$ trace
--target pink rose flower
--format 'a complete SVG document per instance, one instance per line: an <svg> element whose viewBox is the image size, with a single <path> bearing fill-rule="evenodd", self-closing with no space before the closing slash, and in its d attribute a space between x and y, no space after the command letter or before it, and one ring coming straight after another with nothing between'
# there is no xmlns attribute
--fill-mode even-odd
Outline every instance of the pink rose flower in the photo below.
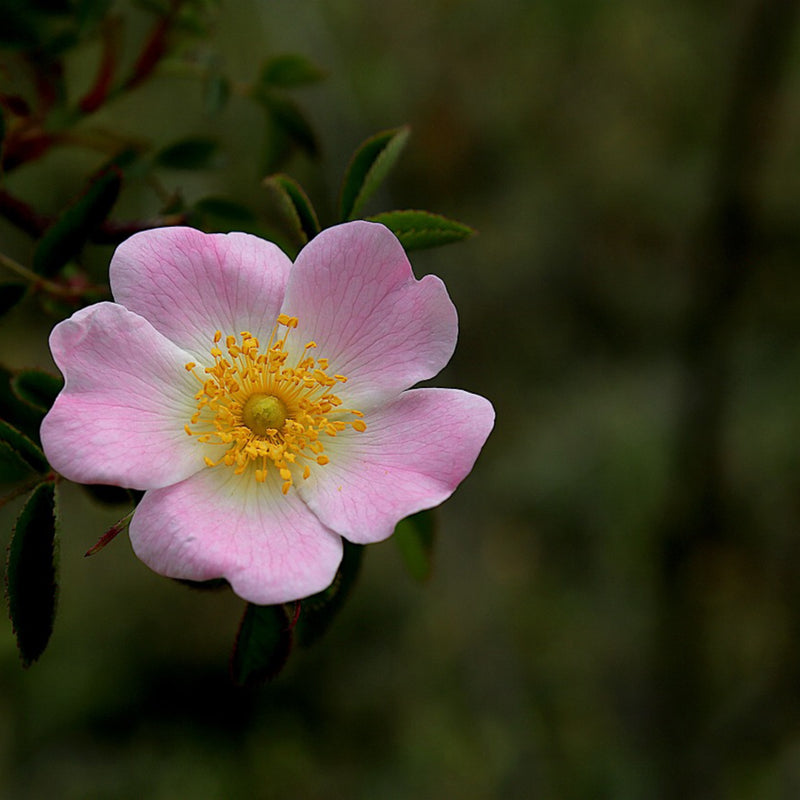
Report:
<svg viewBox="0 0 800 800"><path fill-rule="evenodd" d="M224 577L240 597L257 604L288 603L329 586L342 558L342 536L355 544L377 542L391 535L398 520L446 500L469 472L493 425L494 411L486 399L457 389L408 388L437 374L453 354L457 333L457 315L441 280L431 275L417 281L401 245L387 228L373 223L351 222L323 231L300 252L294 264L276 245L244 233L206 234L187 228L158 228L134 235L117 248L109 269L114 300L84 308L54 328L49 345L66 384L42 424L43 447L53 468L71 480L146 490L128 529L135 554L160 575L196 581Z"/></svg>

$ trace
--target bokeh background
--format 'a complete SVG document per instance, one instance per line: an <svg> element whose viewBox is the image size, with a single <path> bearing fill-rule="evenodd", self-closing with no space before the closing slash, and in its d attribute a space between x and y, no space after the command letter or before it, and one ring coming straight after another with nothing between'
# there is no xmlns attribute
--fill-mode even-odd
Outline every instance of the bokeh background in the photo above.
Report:
<svg viewBox="0 0 800 800"><path fill-rule="evenodd" d="M122 537L90 560L82 555L123 512L95 505L77 486L61 485L61 594L56 628L48 652L26 672L20 667L10 623L0 626L0 799L260 798L587 798L786 798L800 797L800 279L800 48L795 1L505 0L221 0L197 53L212 52L233 81L250 82L264 59L285 52L300 52L329 72L325 81L295 92L322 142L318 161L299 154L284 165L330 220L339 181L354 148L373 132L409 122L413 134L401 162L369 209L426 208L471 224L480 234L468 242L414 255L416 273L435 272L445 280L461 316L459 350L436 382L482 393L495 403L498 424L472 474L439 513L434 572L424 585L408 577L392 541L368 548L359 585L327 636L313 648L296 650L282 675L259 691L232 688L226 661L244 604L230 594L194 592L148 572ZM162 184L192 200L219 193L249 204L265 220L275 211L263 187L264 114L236 93L222 111L209 115L199 82L169 62L145 85L95 114L86 126L115 128L158 149L185 135L214 136L222 143L220 162L211 170L161 173ZM76 182L103 161L95 151L67 147L7 176L6 187L53 214L75 193ZM0 321L3 364L52 368L44 343L51 323L31 301ZM153 20L149 10L119 3L127 21L121 51L129 60ZM160 199L144 184L125 191L115 212L122 218L156 213ZM70 56L68 79L79 93L93 74L99 50L90 44ZM32 240L0 219L2 251L26 264ZM94 246L85 259L99 275L112 249ZM6 538L19 507L18 502L1 510Z"/></svg>

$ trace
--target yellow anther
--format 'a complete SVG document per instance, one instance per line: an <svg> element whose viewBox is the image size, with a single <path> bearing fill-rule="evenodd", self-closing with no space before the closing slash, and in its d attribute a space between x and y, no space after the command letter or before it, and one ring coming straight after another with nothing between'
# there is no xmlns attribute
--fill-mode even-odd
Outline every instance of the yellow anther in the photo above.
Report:
<svg viewBox="0 0 800 800"><path fill-rule="evenodd" d="M357 431L367 430L357 410L342 407L341 401L330 388L346 380L345 376L328 374L328 359L312 357L309 352L318 346L310 340L296 363L289 362L286 342L290 331L298 326L298 318L282 314L278 318L265 347L248 330L224 337L227 358L218 345L224 339L220 331L215 332L211 349L212 365L203 367L204 378L197 377L201 387L195 396L197 408L184 430L202 443L222 445L223 449L216 461L206 455L203 462L209 467L224 466L233 469L236 475L250 474L257 483L280 479L282 493L286 494L294 484L291 464L300 467L303 479L309 479L314 463L325 466L330 460L324 453L326 438L335 436L349 424ZM191 373L197 365L191 362L184 366ZM279 336L280 325L287 329Z"/></svg>

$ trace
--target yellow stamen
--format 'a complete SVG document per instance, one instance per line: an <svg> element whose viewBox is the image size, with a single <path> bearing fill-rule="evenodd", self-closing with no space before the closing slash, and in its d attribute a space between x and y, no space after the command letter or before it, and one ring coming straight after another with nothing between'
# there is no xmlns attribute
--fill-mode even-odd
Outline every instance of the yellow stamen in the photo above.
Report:
<svg viewBox="0 0 800 800"><path fill-rule="evenodd" d="M289 334L298 324L298 318L280 314L265 349L249 331L224 337L224 353L222 349L223 333L216 330L210 352L214 364L204 368L201 375L194 361L184 365L198 380L197 408L185 428L187 434L197 436L198 442L225 445L227 449L215 460L207 456L203 459L209 468L222 465L233 468L235 475L250 472L257 483L264 483L271 475L280 480L282 493L287 494L297 476L307 479L313 466L329 464L329 457L324 454L325 442L350 426L359 433L367 429L359 410L343 408L341 399L331 392L333 387L348 380L343 375L328 376L328 359L314 359L309 353L318 346L310 340L295 364L289 364L286 343Z"/></svg>

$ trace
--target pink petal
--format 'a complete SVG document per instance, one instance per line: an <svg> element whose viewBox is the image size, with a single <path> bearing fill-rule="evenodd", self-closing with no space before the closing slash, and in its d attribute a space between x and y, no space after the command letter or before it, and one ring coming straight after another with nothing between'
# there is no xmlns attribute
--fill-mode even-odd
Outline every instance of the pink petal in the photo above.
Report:
<svg viewBox="0 0 800 800"><path fill-rule="evenodd" d="M149 230L135 234L117 248L110 265L110 282L116 301L147 319L162 334L200 359L207 359L215 331L220 330L226 336L247 330L267 342L281 304L291 265L289 258L274 244L245 233L206 234L190 228L174 227Z"/></svg>
<svg viewBox="0 0 800 800"><path fill-rule="evenodd" d="M494 409L485 398L456 389L417 389L404 392L390 404L366 415L367 430L361 434L351 430L325 442L325 451L331 461L323 467L315 467L307 480L299 483L298 491L322 522L349 540L358 543L376 542L390 536L399 520L417 511L435 506L447 499L470 471L494 424Z"/></svg>
<svg viewBox="0 0 800 800"><path fill-rule="evenodd" d="M198 383L184 368L190 355L173 344L141 317L114 303L102 303L83 309L55 327L49 340L52 354L67 383L42 423L41 434L44 450L53 468L71 480L87 483L105 483L140 489L164 486L183 479L203 466L204 449L186 435L184 427L197 407L193 399Z"/></svg>
<svg viewBox="0 0 800 800"><path fill-rule="evenodd" d="M389 229L374 223L356 221L329 228L318 235L299 254L290 277L282 311L299 319L299 325L289 342L301 347L311 339L319 345L314 355L330 360L330 372L345 375L349 382L336 393L356 407L366 407L380 399L394 396L404 389L439 372L452 355L457 337L457 316L443 283L432 275L416 281L402 246Z"/></svg>
<svg viewBox="0 0 800 800"><path fill-rule="evenodd" d="M169 577L200 581L224 576L238 595L247 601L262 605L286 602L308 596L327 587L333 580L342 556L342 539L324 526L293 492L285 496L281 494L279 481L255 482L251 475L236 476L227 467L205 469L180 484L147 493L137 508L130 526L131 543L137 556L155 571Z"/></svg>

